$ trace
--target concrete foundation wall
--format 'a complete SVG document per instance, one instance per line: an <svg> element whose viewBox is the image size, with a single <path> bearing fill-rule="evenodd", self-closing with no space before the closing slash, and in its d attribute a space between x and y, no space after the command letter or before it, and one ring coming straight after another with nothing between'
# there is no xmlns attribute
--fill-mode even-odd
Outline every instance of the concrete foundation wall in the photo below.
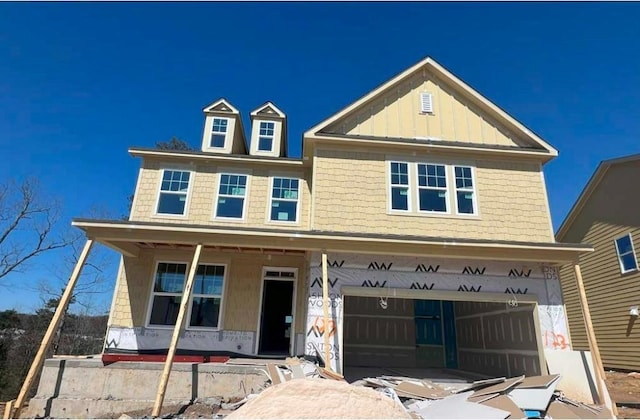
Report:
<svg viewBox="0 0 640 420"><path fill-rule="evenodd" d="M541 368L538 342L539 338L535 328L534 313L534 305L528 304L521 304L517 307L513 308L504 303L472 302L455 302L456 330L458 349L458 367L463 370L497 376L538 375L542 372Z"/></svg>
<svg viewBox="0 0 640 420"><path fill-rule="evenodd" d="M87 418L103 417L113 413L152 407L154 402L164 363L149 363L119 362L104 367L101 360L76 360L50 359L45 362L36 397L30 400L28 408L23 415L28 417ZM264 387L267 377L255 367L231 366L219 364L204 364L176 363L173 367L165 396L165 405L179 403L184 404L197 398L205 398L218 397L223 399L241 398Z"/></svg>

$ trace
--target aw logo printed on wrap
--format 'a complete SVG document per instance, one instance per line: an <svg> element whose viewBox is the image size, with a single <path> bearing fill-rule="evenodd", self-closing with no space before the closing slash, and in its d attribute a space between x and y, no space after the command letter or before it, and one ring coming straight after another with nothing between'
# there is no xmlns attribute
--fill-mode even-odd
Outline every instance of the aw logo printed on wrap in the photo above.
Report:
<svg viewBox="0 0 640 420"><path fill-rule="evenodd" d="M368 269L369 270L381 270L386 271L390 270L393 264L394 263L387 263L389 264L383 263L381 263L374 261L369 264Z"/></svg>
<svg viewBox="0 0 640 420"><path fill-rule="evenodd" d="M322 280L320 277L316 277L313 281L310 286L311 289L315 286L322 288ZM338 282L340 278L334 278L333 280L329 278L328 277L327 282L331 289L333 289Z"/></svg>
<svg viewBox="0 0 640 420"><path fill-rule="evenodd" d="M437 273L440 267L440 265L436 265L435 267L431 265L426 266L425 264L418 264L418 265L415 270L415 272Z"/></svg>
<svg viewBox="0 0 640 420"><path fill-rule="evenodd" d="M527 269L529 270L525 272L525 268L523 266L522 270L517 270L519 269L514 268L510 270L508 276L511 277L527 277L527 278L531 275L532 269Z"/></svg>
<svg viewBox="0 0 640 420"><path fill-rule="evenodd" d="M338 268L342 268L345 262L345 260L341 260L339 263L337 260L330 261L332 260L327 260L327 266L330 267ZM319 263L318 267L322 267L322 262Z"/></svg>
<svg viewBox="0 0 640 420"><path fill-rule="evenodd" d="M382 288L386 286L387 282L386 280L381 282L377 281L377 279L374 283L372 280L366 280L362 283L361 287L371 287Z"/></svg>
<svg viewBox="0 0 640 420"><path fill-rule="evenodd" d="M410 287L410 289L427 290L432 290L435 284L436 283L431 283L430 285L425 282L426 283L413 282Z"/></svg>

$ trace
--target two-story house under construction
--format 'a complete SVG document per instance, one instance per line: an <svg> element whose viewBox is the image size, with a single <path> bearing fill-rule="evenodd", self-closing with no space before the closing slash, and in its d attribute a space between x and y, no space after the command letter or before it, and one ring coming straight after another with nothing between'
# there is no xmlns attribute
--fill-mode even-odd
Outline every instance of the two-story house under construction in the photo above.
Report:
<svg viewBox="0 0 640 420"><path fill-rule="evenodd" d="M201 151L183 151L131 148L129 154L142 160L131 213L128 221L75 219L73 223L92 239L122 253L105 343L104 356L166 354L190 272L195 276L186 314L186 330L178 342L178 355L216 355L329 357L332 368L341 373L353 366L454 368L491 375L537 374L546 372L544 349L570 349L570 341L557 267L577 260L579 255L592 249L586 245L557 243L554 238L542 166L558 155L553 147L430 58L426 58L304 133L301 159L287 157L287 117L270 101L251 112L251 127L243 127L240 111L223 98L206 107ZM328 317L324 316L323 285L328 289ZM323 255L328 273L323 277Z"/></svg>

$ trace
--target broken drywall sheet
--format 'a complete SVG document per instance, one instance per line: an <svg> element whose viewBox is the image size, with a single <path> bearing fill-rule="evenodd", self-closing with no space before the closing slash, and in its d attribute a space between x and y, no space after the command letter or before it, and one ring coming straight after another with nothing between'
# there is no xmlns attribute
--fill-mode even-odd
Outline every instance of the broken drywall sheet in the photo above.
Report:
<svg viewBox="0 0 640 420"><path fill-rule="evenodd" d="M549 372L555 374L560 374L561 378L557 386L567 397L590 404L594 403L597 390L596 378L591 353L587 351L565 351L545 350L545 357ZM612 404L611 399L605 384L603 383L605 405L611 410Z"/></svg>
<svg viewBox="0 0 640 420"><path fill-rule="evenodd" d="M559 381L559 376L557 375L551 378L545 377L537 377L531 378L528 382L519 384L508 392L507 394L520 409L527 410L532 410L545 411L551 399Z"/></svg>

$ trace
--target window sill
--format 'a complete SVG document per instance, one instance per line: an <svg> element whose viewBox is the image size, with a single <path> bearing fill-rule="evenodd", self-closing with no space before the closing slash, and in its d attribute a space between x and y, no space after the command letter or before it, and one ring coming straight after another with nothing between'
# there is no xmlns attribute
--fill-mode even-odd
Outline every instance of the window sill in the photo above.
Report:
<svg viewBox="0 0 640 420"><path fill-rule="evenodd" d="M631 276L634 274L635 274L639 273L639 269L637 268L622 272L621 270L621 277L624 277Z"/></svg>
<svg viewBox="0 0 640 420"><path fill-rule="evenodd" d="M217 332L222 331L221 327L186 327L184 331L195 332ZM175 326L173 325L155 325L151 324L144 327L147 329L170 330L174 330Z"/></svg>
<svg viewBox="0 0 640 420"><path fill-rule="evenodd" d="M247 223L247 220L244 218L221 217L215 217L211 220L214 222L233 223Z"/></svg>
<svg viewBox="0 0 640 420"><path fill-rule="evenodd" d="M266 219L265 224L269 225L280 226L300 226L300 221L281 221L267 220Z"/></svg>
<svg viewBox="0 0 640 420"><path fill-rule="evenodd" d="M472 214L467 215L461 214L441 213L434 213L420 212L420 213L404 211L387 211L387 215L392 216L403 216L412 217L444 219L467 220L478 221L482 220L480 216L476 214L472 215Z"/></svg>
<svg viewBox="0 0 640 420"><path fill-rule="evenodd" d="M163 214L155 213L151 215L151 218L156 219L188 219L188 215L186 214L181 215L177 214Z"/></svg>

